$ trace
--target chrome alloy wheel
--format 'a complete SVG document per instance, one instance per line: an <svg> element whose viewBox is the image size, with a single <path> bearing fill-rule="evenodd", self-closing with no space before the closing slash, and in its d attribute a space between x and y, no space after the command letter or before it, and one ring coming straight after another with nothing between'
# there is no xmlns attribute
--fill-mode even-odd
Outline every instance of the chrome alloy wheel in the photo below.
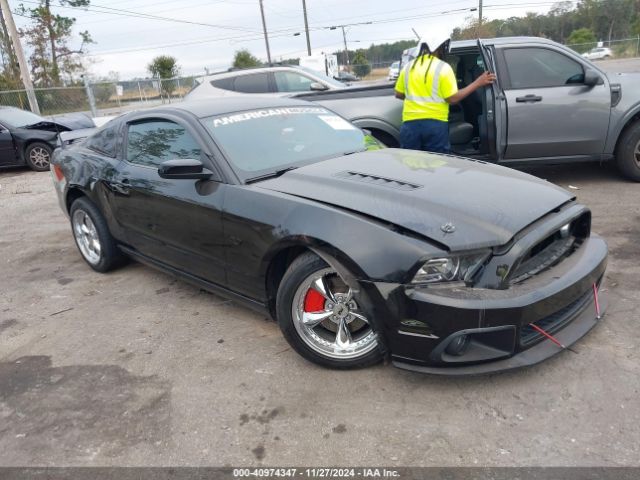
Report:
<svg viewBox="0 0 640 480"><path fill-rule="evenodd" d="M50 160L50 155L49 151L42 147L33 147L29 153L29 158L31 163L36 167L41 168L45 168L49 166Z"/></svg>
<svg viewBox="0 0 640 480"><path fill-rule="evenodd" d="M636 145L633 153L636 164L640 167L640 141L638 141Z"/></svg>
<svg viewBox="0 0 640 480"><path fill-rule="evenodd" d="M78 246L83 256L90 264L95 265L99 263L101 259L101 246L97 230L93 222L89 216L85 211L79 209L74 212L72 219L72 226L74 235Z"/></svg>
<svg viewBox="0 0 640 480"><path fill-rule="evenodd" d="M301 339L315 352L333 359L350 359L362 356L376 348L378 341L369 321L359 307L350 289L332 268L327 268L316 272L306 278L297 289L292 302L292 315L295 327Z"/></svg>

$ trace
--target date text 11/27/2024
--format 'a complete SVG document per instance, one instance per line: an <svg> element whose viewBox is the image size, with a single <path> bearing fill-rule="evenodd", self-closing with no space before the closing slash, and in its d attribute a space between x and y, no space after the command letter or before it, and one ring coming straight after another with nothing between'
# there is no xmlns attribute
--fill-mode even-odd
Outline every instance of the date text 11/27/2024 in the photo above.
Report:
<svg viewBox="0 0 640 480"><path fill-rule="evenodd" d="M276 478L280 477L289 478L389 478L397 478L401 475L397 470L382 468L306 468L302 469L298 468L245 468L241 469L233 469L233 478L255 477L260 478Z"/></svg>

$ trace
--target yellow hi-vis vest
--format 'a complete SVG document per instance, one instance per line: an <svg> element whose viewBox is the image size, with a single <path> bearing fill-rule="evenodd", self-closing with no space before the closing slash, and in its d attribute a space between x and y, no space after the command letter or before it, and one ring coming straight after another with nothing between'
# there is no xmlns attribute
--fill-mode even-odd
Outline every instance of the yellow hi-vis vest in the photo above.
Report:
<svg viewBox="0 0 640 480"><path fill-rule="evenodd" d="M424 119L432 119L447 122L449 114L449 105L445 99L455 94L458 90L456 77L450 65L434 56L425 55L408 63L400 73L395 86L395 90L404 94L403 115L403 122Z"/></svg>

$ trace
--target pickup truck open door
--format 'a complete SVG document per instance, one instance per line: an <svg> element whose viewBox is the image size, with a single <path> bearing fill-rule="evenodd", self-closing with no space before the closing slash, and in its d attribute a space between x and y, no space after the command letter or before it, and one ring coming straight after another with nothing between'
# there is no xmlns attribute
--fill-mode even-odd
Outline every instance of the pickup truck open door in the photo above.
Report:
<svg viewBox="0 0 640 480"><path fill-rule="evenodd" d="M498 77L495 83L490 87L484 88L485 101L483 102L485 111L485 117L486 123L480 126L480 130L486 130L486 136L488 143L488 153L492 160L499 161L503 158L506 144L507 123L506 112L506 101L500 86L500 78ZM483 61L486 71L496 73L496 66L493 51L485 45L480 38L477 41L479 51Z"/></svg>
<svg viewBox="0 0 640 480"><path fill-rule="evenodd" d="M608 80L578 56L550 44L514 44L497 44L494 50L501 97L506 99L506 117L508 121L506 132L506 145L503 158L505 162L523 160L585 160L597 158L603 154L609 121L611 105L611 95Z"/></svg>

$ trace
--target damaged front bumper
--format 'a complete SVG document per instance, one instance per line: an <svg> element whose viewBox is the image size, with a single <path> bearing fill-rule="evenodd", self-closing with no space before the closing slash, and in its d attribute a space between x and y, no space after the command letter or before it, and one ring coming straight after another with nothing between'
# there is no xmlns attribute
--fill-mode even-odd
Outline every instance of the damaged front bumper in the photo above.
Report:
<svg viewBox="0 0 640 480"><path fill-rule="evenodd" d="M563 350L530 326L534 324L551 334L566 346L570 346L597 324L594 285L600 285L607 264L607 246L602 238L594 235L585 240L579 249L557 265L525 281L503 290L462 287L437 287L376 283L377 291L383 298L385 321L382 326L393 363L398 367L426 373L453 375L484 374L532 365L540 362ZM600 297L600 314L604 313L604 302Z"/></svg>

